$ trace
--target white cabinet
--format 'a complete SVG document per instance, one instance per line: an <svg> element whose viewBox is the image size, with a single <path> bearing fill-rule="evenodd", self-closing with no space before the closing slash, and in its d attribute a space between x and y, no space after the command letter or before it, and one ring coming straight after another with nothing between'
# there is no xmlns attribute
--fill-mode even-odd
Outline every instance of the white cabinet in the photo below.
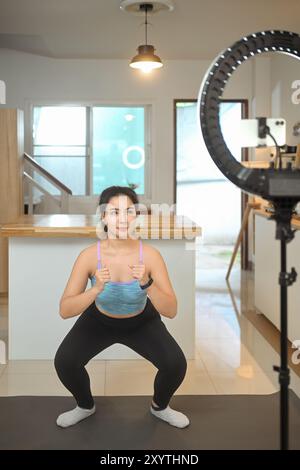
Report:
<svg viewBox="0 0 300 470"><path fill-rule="evenodd" d="M280 286L278 281L280 269L280 240L275 239L276 222L265 217L255 212L255 260L254 303L257 310L262 313L280 330ZM293 285L288 287L288 337L291 342L300 338L300 230L295 231L295 238L287 244L287 273L294 266L298 274L297 280Z"/></svg>

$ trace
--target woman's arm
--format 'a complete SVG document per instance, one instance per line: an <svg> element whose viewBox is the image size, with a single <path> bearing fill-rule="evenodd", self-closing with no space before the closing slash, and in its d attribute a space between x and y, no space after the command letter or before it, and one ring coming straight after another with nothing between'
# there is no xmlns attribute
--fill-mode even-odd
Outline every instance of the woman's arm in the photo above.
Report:
<svg viewBox="0 0 300 470"><path fill-rule="evenodd" d="M99 292L98 288L94 286L85 291L87 285L89 274L89 265L88 261L89 259L87 254L84 249L76 259L70 276L60 301L59 308L60 316L65 319L79 315L95 300Z"/></svg>
<svg viewBox="0 0 300 470"><path fill-rule="evenodd" d="M149 265L151 276L153 279L153 283L146 289L149 297L154 306L159 312L160 314L169 318L174 318L177 313L177 299L170 281L166 265L163 258L158 250L153 247L150 247L149 254Z"/></svg>

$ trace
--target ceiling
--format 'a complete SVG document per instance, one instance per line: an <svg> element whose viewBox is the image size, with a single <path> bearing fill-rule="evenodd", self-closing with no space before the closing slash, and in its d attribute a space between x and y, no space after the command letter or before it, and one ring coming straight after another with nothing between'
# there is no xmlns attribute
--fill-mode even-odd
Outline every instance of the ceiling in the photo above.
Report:
<svg viewBox="0 0 300 470"><path fill-rule="evenodd" d="M120 10L120 0L0 0L0 47L56 58L103 59L130 59L135 53L138 45L144 43L144 34L143 17ZM151 24L148 29L148 43L153 44L162 60L175 59L185 60L212 59L221 51L246 34L267 29L282 29L300 33L300 0L173 0L175 7L174 12L159 12L149 18Z"/></svg>

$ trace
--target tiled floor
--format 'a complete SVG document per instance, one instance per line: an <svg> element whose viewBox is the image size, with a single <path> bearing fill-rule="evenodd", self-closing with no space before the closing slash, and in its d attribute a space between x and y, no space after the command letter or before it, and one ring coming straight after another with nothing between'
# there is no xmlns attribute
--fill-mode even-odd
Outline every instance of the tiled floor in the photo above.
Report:
<svg viewBox="0 0 300 470"><path fill-rule="evenodd" d="M279 356L243 313L253 306L253 273L240 272L238 261L236 263L230 277L230 285L226 284L225 277L229 261L227 247L209 247L199 244L197 254L196 328L196 360L188 360L187 376L175 394L268 394L279 390L278 374L273 371L273 364L279 363ZM152 395L156 368L148 361L142 359L123 361L91 361L87 366L91 381L92 393L96 395ZM52 361L10 361L5 365L0 365L0 396L27 395L70 395L69 391L64 388L57 376ZM7 302L0 298L0 339L7 341ZM292 373L291 386L300 397L300 378Z"/></svg>

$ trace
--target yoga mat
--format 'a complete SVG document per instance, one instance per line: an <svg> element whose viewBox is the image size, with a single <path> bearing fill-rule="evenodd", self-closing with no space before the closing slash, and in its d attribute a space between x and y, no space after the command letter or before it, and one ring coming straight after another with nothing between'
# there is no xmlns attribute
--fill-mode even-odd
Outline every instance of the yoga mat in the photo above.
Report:
<svg viewBox="0 0 300 470"><path fill-rule="evenodd" d="M0 449L30 449L34 450L45 449L87 449L102 450L167 449L171 450L232 449L280 449L279 432L279 406L280 394L278 392L268 395L174 395L170 403L171 407L186 414L190 420L190 425L182 429L174 427L152 415L149 410L152 396L95 396L96 413L77 424L68 428L61 428L56 425L56 419L59 414L73 408L76 404L73 397L53 396L24 396L0 397ZM300 449L300 399L289 389L290 440L290 449Z"/></svg>

